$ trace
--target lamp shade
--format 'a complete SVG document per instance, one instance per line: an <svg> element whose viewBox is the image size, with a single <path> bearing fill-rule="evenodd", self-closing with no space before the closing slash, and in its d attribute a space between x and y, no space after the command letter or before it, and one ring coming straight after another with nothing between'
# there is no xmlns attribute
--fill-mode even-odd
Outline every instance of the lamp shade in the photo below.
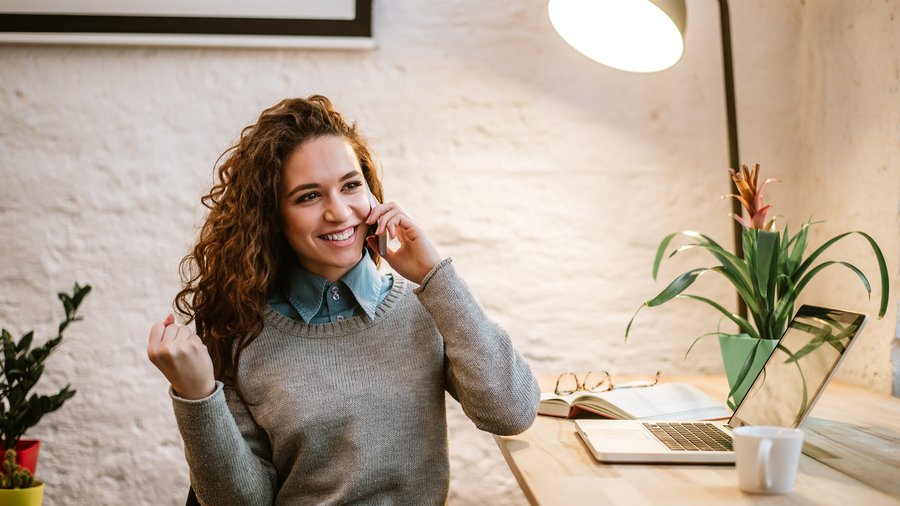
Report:
<svg viewBox="0 0 900 506"><path fill-rule="evenodd" d="M552 25L565 41L584 55L600 63L617 69L634 72L654 72L663 70L675 64L683 55L686 11L684 0L548 0L548 13Z"/></svg>

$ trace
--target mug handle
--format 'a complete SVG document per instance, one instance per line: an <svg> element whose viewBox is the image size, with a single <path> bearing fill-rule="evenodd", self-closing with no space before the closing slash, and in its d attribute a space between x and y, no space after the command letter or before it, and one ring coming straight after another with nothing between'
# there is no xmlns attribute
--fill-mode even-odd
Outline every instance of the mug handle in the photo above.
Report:
<svg viewBox="0 0 900 506"><path fill-rule="evenodd" d="M760 488L763 490L769 490L772 486L771 476L769 468L769 458L772 446L772 441L768 439L764 439L759 442L757 457L757 472Z"/></svg>

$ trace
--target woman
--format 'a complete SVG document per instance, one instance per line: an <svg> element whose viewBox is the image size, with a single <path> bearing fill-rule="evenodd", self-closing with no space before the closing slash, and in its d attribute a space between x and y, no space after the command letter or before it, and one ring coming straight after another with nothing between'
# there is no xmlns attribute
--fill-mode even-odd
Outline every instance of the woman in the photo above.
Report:
<svg viewBox="0 0 900 506"><path fill-rule="evenodd" d="M375 503L380 504L444 504L449 491L445 391L450 393L479 428L497 434L518 434L534 422L540 391L530 370L504 331L489 321L447 258L442 260L422 229L394 203L381 203L382 188L364 138L320 95L305 99L287 99L263 112L256 123L245 128L238 143L227 151L218 170L218 181L202 201L210 210L193 251L182 262L183 290L176 296L176 307L197 330L176 324L172 315L151 328L147 355L171 383L170 393L197 497L206 505ZM378 274L378 236L396 237L400 246L383 257L399 276Z"/></svg>

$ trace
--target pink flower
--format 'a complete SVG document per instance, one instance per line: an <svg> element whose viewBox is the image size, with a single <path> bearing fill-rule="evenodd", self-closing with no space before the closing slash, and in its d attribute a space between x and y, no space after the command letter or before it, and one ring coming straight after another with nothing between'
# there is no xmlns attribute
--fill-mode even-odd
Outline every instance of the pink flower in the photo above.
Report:
<svg viewBox="0 0 900 506"><path fill-rule="evenodd" d="M762 184L757 187L757 181L759 169L759 164L755 164L751 171L746 165L742 165L742 169L739 173L730 168L729 170L740 195L731 194L722 197L733 197L740 201L747 213L747 217L730 214L733 218L747 228L766 230L771 230L774 223L774 218L766 222L766 216L771 207L770 205L763 206L762 198L762 189L768 183L779 180L775 178L766 179Z"/></svg>

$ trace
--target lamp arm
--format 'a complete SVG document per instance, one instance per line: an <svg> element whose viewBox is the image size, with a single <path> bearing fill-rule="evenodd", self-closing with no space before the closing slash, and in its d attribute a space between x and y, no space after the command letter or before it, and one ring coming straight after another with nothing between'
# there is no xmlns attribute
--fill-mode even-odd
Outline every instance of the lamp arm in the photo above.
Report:
<svg viewBox="0 0 900 506"><path fill-rule="evenodd" d="M729 9L727 0L719 0L720 21L725 95L727 123L729 161L729 167L735 170L740 170L734 83ZM733 228L733 240L735 253L739 258L743 258L742 238L742 225L735 220L731 220ZM747 318L747 306L737 294L738 313L742 318ZM741 203L736 199L732 199L732 213L736 216L742 216ZM735 183L729 175L730 193L736 194L738 193Z"/></svg>

